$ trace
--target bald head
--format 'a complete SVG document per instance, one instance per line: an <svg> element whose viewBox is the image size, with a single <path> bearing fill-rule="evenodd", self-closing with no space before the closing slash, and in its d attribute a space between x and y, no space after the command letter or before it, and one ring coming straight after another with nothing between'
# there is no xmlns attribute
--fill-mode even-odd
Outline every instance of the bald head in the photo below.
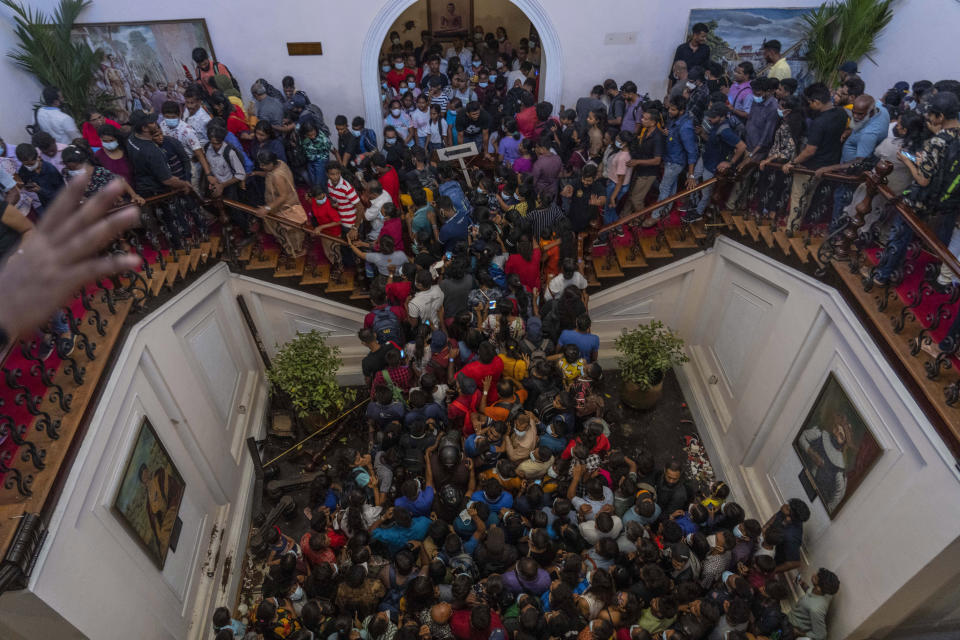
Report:
<svg viewBox="0 0 960 640"><path fill-rule="evenodd" d="M852 116L854 121L860 122L870 118L874 114L875 100L871 95L863 94L854 99L852 109Z"/></svg>

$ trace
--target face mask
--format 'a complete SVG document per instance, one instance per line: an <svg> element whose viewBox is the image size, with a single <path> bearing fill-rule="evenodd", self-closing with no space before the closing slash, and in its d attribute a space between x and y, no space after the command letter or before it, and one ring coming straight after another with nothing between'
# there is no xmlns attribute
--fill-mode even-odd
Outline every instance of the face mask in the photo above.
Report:
<svg viewBox="0 0 960 640"><path fill-rule="evenodd" d="M693 542L694 534L687 534L685 537L685 541L688 546L691 546Z"/></svg>
<svg viewBox="0 0 960 640"><path fill-rule="evenodd" d="M42 164L38 161L32 165L24 165L28 170L32 171L36 171L40 169L41 165Z"/></svg>
<svg viewBox="0 0 960 640"><path fill-rule="evenodd" d="M733 572L729 571L725 571L724 573L723 571L721 578L721 582L725 584L729 577L734 576Z"/></svg>
<svg viewBox="0 0 960 640"><path fill-rule="evenodd" d="M480 66L481 62L476 60L471 63L474 68L478 68Z"/></svg>
<svg viewBox="0 0 960 640"><path fill-rule="evenodd" d="M623 146L623 145L622 141L618 140L617 139L614 143L614 144L617 149L621 149Z"/></svg>
<svg viewBox="0 0 960 640"><path fill-rule="evenodd" d="M754 95L753 98L754 102L759 104L763 102L764 98L761 96Z"/></svg>
<svg viewBox="0 0 960 640"><path fill-rule="evenodd" d="M558 478L558 474L554 468L550 467L547 471L547 475L551 478L556 479Z"/></svg>
<svg viewBox="0 0 960 640"><path fill-rule="evenodd" d="M179 119L177 118L165 118L164 121L167 126L172 129L177 127L179 123Z"/></svg>
<svg viewBox="0 0 960 640"><path fill-rule="evenodd" d="M399 117L401 113L401 109L391 109L391 114L395 117Z"/></svg>
<svg viewBox="0 0 960 640"><path fill-rule="evenodd" d="M394 44L398 44L400 43L400 39L398 38L392 38L391 41Z"/></svg>
<svg viewBox="0 0 960 640"><path fill-rule="evenodd" d="M492 82L496 80L497 76L497 74L490 74L489 76L489 80Z"/></svg>
<svg viewBox="0 0 960 640"><path fill-rule="evenodd" d="M290 596L290 600L296 602L302 600L304 597L304 592L301 586L298 585L295 590Z"/></svg>
<svg viewBox="0 0 960 640"><path fill-rule="evenodd" d="M534 453L532 451L529 457L530 461L537 463L539 462L536 457Z"/></svg>
<svg viewBox="0 0 960 640"><path fill-rule="evenodd" d="M314 199L317 203L323 205L326 201L326 197L324 196L320 196Z"/></svg>
<svg viewBox="0 0 960 640"><path fill-rule="evenodd" d="M497 68L502 68L504 67L504 63L503 62L498 60L497 64Z"/></svg>
<svg viewBox="0 0 960 640"><path fill-rule="evenodd" d="M410 89L414 89L416 87L416 83L414 82L408 82L407 85Z"/></svg>
<svg viewBox="0 0 960 640"><path fill-rule="evenodd" d="M709 133L713 128L713 124L706 119L705 118L702 122L702 127L704 131Z"/></svg>
<svg viewBox="0 0 960 640"><path fill-rule="evenodd" d="M390 65L388 64L386 64L381 66L381 68L384 73L385 71L385 73L390 71Z"/></svg>
<svg viewBox="0 0 960 640"><path fill-rule="evenodd" d="M740 525L737 525L737 526L733 528L732 532L738 539L742 539L744 537L741 529Z"/></svg>
<svg viewBox="0 0 960 640"><path fill-rule="evenodd" d="M389 146L395 144L396 140L396 138L385 138L385 144Z"/></svg>
<svg viewBox="0 0 960 640"><path fill-rule="evenodd" d="M777 109L777 113L780 118L784 117L784 111L781 109Z"/></svg>
<svg viewBox="0 0 960 640"><path fill-rule="evenodd" d="M360 137L363 131L351 129L351 131L352 135L356 137Z"/></svg>
<svg viewBox="0 0 960 640"><path fill-rule="evenodd" d="M102 144L103 148L107 150L116 150L119 146L119 141L103 141Z"/></svg>
<svg viewBox="0 0 960 640"><path fill-rule="evenodd" d="M388 84L387 82L383 82L381 86L382 86L383 89L387 89L388 88Z"/></svg>
<svg viewBox="0 0 960 640"><path fill-rule="evenodd" d="M404 68L404 63L400 62L398 63L394 63L394 68L398 69L399 70Z"/></svg>
<svg viewBox="0 0 960 640"><path fill-rule="evenodd" d="M487 87L489 83L485 82L479 82L478 85L481 88L485 88Z"/></svg>
<svg viewBox="0 0 960 640"><path fill-rule="evenodd" d="M709 547L713 548L716 547L716 543L717 541L716 536L717 535L714 534L707 536L706 540L709 546Z"/></svg>
<svg viewBox="0 0 960 640"><path fill-rule="evenodd" d="M406 87L401 87L399 92L400 92L401 95L404 95L410 90Z"/></svg>
<svg viewBox="0 0 960 640"><path fill-rule="evenodd" d="M696 84L690 81L687 81L686 83L686 87L691 90L696 88Z"/></svg>
<svg viewBox="0 0 960 640"><path fill-rule="evenodd" d="M502 36L498 38L498 41L503 42L505 42L507 38Z"/></svg>
<svg viewBox="0 0 960 640"><path fill-rule="evenodd" d="M86 172L85 171L84 169L79 169L75 170L68 170L68 174L75 177L78 176L82 175Z"/></svg>

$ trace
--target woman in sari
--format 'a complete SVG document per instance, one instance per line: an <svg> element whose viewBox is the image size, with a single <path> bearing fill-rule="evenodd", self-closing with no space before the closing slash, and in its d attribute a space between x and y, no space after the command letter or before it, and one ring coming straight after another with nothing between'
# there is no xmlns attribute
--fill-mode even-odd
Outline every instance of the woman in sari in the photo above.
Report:
<svg viewBox="0 0 960 640"><path fill-rule="evenodd" d="M267 214L275 218L282 218L298 225L307 222L306 213L300 202L295 189L293 176L288 166L271 151L264 149L259 152L257 159L258 164L265 172L265 206L260 208L261 214ZM264 223L265 230L276 238L287 255L293 258L297 258L305 254L303 231L283 224L271 218L265 218Z"/></svg>

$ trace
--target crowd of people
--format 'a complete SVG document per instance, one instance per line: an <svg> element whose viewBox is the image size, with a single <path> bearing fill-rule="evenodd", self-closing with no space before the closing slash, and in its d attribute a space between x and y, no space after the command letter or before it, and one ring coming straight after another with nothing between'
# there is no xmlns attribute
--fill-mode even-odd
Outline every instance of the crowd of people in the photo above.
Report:
<svg viewBox="0 0 960 640"><path fill-rule="evenodd" d="M205 198L236 200L258 207L258 216L228 207L236 243L251 242L261 230L274 236L290 258L305 254L304 222L323 233L322 246L335 278L354 265L373 306L357 336L369 349L362 366L371 399L365 416L370 448L331 451L328 468L310 487L309 531L298 540L273 529L262 599L242 623L223 608L213 617L217 640L257 633L264 638L524 640L826 638L826 615L840 580L825 567L813 571L794 602L807 504L794 498L764 523L747 515L723 483L695 486L677 460L657 469L650 451L629 455L609 441L610 422L576 235L604 224L616 229L595 239L597 247L626 232L618 219L732 168L755 173L750 205L793 231L819 222L837 230L860 199L849 186L830 185L829 174L858 171L880 158L895 165L888 181L956 253L960 250L949 170L960 154L960 81L898 83L879 99L869 94L853 63L843 64L837 88L816 82L799 90L777 41L764 42L765 70L743 61L728 74L710 58L706 25L694 25L689 41L678 47L665 96L653 100L632 81L603 80L568 110L538 100L540 51L533 36L512 45L504 28L455 40L447 50L426 31L419 47L392 35L381 65L385 127L376 132L360 117L335 116L331 132L320 108L286 76L279 90L263 78L252 84L253 112L246 113L230 70L195 51L197 83L183 89L182 99L142 105L121 123L108 113L87 112L79 130L56 88L46 87L33 139L12 149L0 141L0 176L6 204L0 228L0 252L10 252L72 177L89 174L87 198L120 177L125 199L135 202L173 191L181 200L145 221L178 247L212 224ZM885 285L904 258L913 232L896 216L886 220L879 209L867 222L890 237L880 265L868 276ZM473 141L484 161L469 177L435 159L434 149ZM50 348L72 349L68 325L53 315ZM688 223L706 214L711 194L707 188L682 213ZM664 223L666 207L635 222L645 228Z"/></svg>

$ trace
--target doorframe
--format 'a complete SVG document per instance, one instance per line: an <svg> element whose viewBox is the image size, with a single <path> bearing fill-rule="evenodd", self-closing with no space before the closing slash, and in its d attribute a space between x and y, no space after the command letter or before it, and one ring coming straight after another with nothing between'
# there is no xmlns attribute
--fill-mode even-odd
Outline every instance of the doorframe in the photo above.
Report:
<svg viewBox="0 0 960 640"><path fill-rule="evenodd" d="M387 0L374 18L363 41L361 60L361 86L366 127L375 129L379 140L383 127L383 117L380 102L379 59L383 44L396 19L411 5L422 0ZM529 18L540 37L542 54L541 69L541 100L552 103L555 114L561 104L563 59L559 36L540 0L509 0Z"/></svg>

